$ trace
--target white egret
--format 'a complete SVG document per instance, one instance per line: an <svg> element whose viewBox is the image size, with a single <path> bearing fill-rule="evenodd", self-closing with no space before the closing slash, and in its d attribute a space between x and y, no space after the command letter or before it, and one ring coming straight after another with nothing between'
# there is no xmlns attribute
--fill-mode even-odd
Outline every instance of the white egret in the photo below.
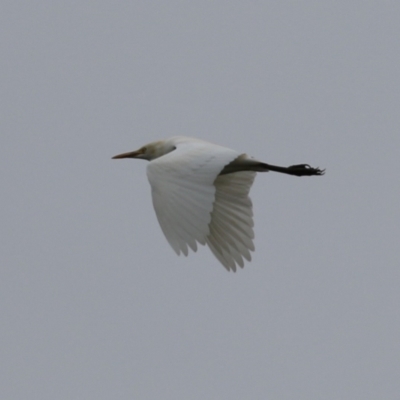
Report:
<svg viewBox="0 0 400 400"><path fill-rule="evenodd" d="M197 252L197 242L203 245L207 244L216 257L226 269L236 271L236 265L244 267L244 259L251 261L250 251L254 251L253 212L249 192L254 180L256 172L274 171L297 176L323 175L324 171L305 164L282 167L266 164L237 151L204 141L187 137L176 136L169 139L148 144L138 150L114 156L113 159L132 158L148 160L147 176L151 186L153 205L161 228L170 245L179 256L181 252L187 257L189 248Z"/></svg>

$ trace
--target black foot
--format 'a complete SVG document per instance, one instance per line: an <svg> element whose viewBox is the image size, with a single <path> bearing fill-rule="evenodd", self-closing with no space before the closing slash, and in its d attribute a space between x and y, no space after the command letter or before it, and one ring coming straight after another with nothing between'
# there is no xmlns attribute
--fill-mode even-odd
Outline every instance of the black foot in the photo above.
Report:
<svg viewBox="0 0 400 400"><path fill-rule="evenodd" d="M300 165L295 165L287 167L288 173L289 173L296 176L305 176L324 175L325 171L325 169L322 170L318 168L312 168L310 165L306 164L298 164Z"/></svg>

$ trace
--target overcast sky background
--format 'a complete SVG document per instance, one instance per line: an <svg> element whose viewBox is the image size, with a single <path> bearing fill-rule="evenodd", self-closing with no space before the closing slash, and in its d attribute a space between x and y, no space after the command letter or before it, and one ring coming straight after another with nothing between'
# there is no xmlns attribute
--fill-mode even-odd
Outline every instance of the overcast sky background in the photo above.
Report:
<svg viewBox="0 0 400 400"><path fill-rule="evenodd" d="M400 3L392 1L131 1L5 1L1 8L1 103L0 170L2 192L0 254L0 398L5 399L334 399L398 399L400 394L400 206L399 150L400 146ZM228 273L205 247L187 257L177 257L164 238L153 211L145 161L111 161L112 156L173 135L191 135L242 151L274 165L305 163L327 169L325 177L299 178L271 173L258 175L251 193L255 212L256 251L251 262L236 273Z"/></svg>

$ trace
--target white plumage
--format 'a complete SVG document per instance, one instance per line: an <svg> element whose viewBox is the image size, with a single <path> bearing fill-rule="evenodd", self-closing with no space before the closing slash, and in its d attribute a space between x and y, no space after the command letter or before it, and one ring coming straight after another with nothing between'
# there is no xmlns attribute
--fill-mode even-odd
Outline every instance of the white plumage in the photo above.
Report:
<svg viewBox="0 0 400 400"><path fill-rule="evenodd" d="M186 257L191 249L197 252L197 242L203 245L207 244L216 257L226 269L236 271L236 265L244 267L244 259L251 261L250 251L254 251L253 237L254 239L252 204L249 193L257 171L262 172L270 170L296 175L319 175L324 173L305 164L286 168L268 165L233 150L197 139L184 137L173 137L167 140L151 143L136 151L119 155L112 158L139 158L148 160L147 175L151 186L153 205L161 228L170 245L178 255L182 252Z"/></svg>

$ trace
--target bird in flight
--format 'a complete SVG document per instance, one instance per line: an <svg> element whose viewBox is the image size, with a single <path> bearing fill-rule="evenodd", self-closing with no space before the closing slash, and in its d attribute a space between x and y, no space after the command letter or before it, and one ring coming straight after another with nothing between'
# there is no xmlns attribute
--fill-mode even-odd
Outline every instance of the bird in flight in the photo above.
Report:
<svg viewBox="0 0 400 400"><path fill-rule="evenodd" d="M325 171L305 164L282 167L264 163L234 150L194 138L176 136L165 140L149 143L138 150L113 156L113 159L131 158L148 160L147 175L151 188L153 205L160 226L167 240L175 252L187 256L190 249L197 252L197 243L208 246L214 255L226 269L236 271L237 265L243 268L245 259L251 261L250 251L254 251L254 240L252 203L249 192L257 172L273 171L296 176L315 176L323 175Z"/></svg>

